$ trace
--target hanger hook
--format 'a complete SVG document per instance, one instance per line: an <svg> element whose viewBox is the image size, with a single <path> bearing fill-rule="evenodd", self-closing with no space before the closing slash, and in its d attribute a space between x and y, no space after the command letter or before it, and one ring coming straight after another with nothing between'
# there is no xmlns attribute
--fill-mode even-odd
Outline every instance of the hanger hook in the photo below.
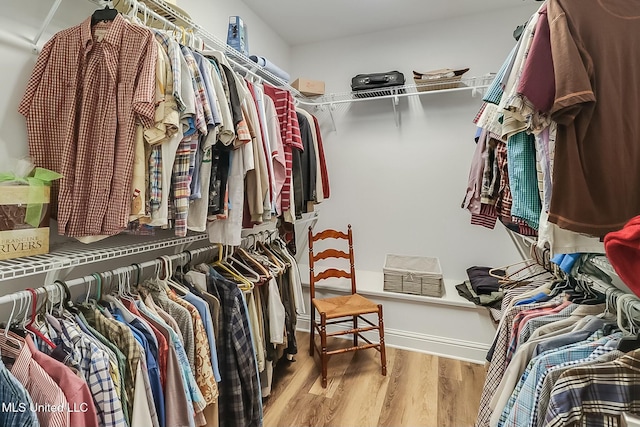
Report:
<svg viewBox="0 0 640 427"><path fill-rule="evenodd" d="M17 303L18 295L19 294L13 294L15 295L11 295L12 304L12 308L7 325L5 329L5 338L8 338L8 331L11 326L13 319Z"/></svg>

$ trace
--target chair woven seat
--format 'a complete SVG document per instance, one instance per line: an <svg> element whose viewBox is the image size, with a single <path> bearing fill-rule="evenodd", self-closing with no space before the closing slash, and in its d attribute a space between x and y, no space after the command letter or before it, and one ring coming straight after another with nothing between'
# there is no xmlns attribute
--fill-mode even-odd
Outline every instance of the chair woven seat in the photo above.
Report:
<svg viewBox="0 0 640 427"><path fill-rule="evenodd" d="M313 305L315 306L319 313L326 313L327 319L334 319L340 317L357 315L371 313L377 313L378 309L377 304L358 294L354 294L352 295L348 295L322 299L313 299Z"/></svg>

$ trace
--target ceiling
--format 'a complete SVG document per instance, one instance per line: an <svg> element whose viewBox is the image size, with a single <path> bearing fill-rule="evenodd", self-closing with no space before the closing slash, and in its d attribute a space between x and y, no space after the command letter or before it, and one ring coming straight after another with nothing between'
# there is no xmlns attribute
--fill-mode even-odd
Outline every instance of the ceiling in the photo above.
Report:
<svg viewBox="0 0 640 427"><path fill-rule="evenodd" d="M504 8L522 7L524 0L369 0L365 1L347 0L244 0L244 2L289 44L294 45L310 43L385 30L459 16L472 14ZM532 0L525 0L532 4Z"/></svg>

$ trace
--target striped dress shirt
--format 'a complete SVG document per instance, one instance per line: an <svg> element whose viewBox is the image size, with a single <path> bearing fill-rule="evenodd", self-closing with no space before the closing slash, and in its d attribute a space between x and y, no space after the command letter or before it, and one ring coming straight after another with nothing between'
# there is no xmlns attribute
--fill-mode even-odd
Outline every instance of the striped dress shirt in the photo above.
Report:
<svg viewBox="0 0 640 427"><path fill-rule="evenodd" d="M545 303L527 304L518 306L514 306L505 311L499 325L493 349L494 349L490 362L482 392L477 419L475 427L488 427L492 413L492 409L490 405L493 395L499 385L507 366L506 361L507 353L512 327L512 323L516 315L523 311L548 306L554 306L558 304L551 302Z"/></svg>
<svg viewBox="0 0 640 427"><path fill-rule="evenodd" d="M297 115L295 111L295 107L291 93L283 89L278 89L269 85L265 84L264 89L265 94L273 100L277 111L284 150L286 167L286 173L285 180L281 195L282 201L282 211L285 212L291 209L291 185L293 161L292 149L295 148L301 151L304 151Z"/></svg>
<svg viewBox="0 0 640 427"><path fill-rule="evenodd" d="M1 331L0 342L0 348L3 357L15 358L10 370L11 374L23 385L33 400L35 406L26 410L34 411L41 426L62 427L70 426L68 407L68 402L61 389L46 372L33 358L31 350L34 346L26 343L32 340L29 334L24 339L9 331ZM20 348L16 348L14 342L20 342ZM61 411L46 408L66 408ZM5 334L12 339L5 338Z"/></svg>

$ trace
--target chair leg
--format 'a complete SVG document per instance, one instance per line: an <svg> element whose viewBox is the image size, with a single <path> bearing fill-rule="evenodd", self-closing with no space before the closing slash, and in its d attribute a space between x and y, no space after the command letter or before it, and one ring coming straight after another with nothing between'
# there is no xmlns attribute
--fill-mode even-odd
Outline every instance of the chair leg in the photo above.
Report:
<svg viewBox="0 0 640 427"><path fill-rule="evenodd" d="M357 332L353 334L353 346L356 347L358 346L358 334ZM358 316L353 316L353 328L354 330L357 329L358 325Z"/></svg>
<svg viewBox="0 0 640 427"><path fill-rule="evenodd" d="M312 304L310 318L310 341L309 354L312 358L314 356L315 338L315 309Z"/></svg>
<svg viewBox="0 0 640 427"><path fill-rule="evenodd" d="M386 352L384 334L384 329L383 312L382 305L378 303L379 330L379 336L380 350L382 371L382 375L385 376L387 375L386 356Z"/></svg>
<svg viewBox="0 0 640 427"><path fill-rule="evenodd" d="M322 387L325 388L327 387L327 367L328 359L326 338L327 340L326 331L326 313L320 313L321 319L321 329L320 333L321 337L321 357L322 379Z"/></svg>

